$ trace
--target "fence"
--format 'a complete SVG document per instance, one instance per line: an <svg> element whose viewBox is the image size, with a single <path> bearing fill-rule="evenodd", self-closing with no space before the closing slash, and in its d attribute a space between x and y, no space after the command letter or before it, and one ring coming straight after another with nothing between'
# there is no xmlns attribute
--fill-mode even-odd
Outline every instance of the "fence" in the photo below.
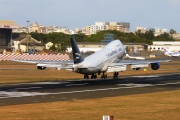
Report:
<svg viewBox="0 0 180 120"><path fill-rule="evenodd" d="M0 61L9 61L13 59L24 60L43 60L50 61L54 61L65 60L63 61L67 60L71 60L70 59L69 55L65 54L29 54L31 55L25 54L0 54Z"/></svg>

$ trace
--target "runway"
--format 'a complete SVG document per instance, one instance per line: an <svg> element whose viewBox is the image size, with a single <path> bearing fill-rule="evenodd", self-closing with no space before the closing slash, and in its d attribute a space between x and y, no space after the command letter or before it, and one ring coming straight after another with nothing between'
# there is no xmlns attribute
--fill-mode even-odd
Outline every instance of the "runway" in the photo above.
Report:
<svg viewBox="0 0 180 120"><path fill-rule="evenodd" d="M174 74L163 74L149 75L131 76L125 77L119 76L119 80L114 80L110 78L105 80L98 79L94 80L95 79L83 80L85 79L79 80L54 81L52 82L41 82L27 83L0 85L0 106L14 105L23 104L40 103L47 102L64 101L68 101L84 99L90 99L108 97L123 96L128 95L141 94L158 92L176 90L180 90L180 76L179 72Z"/></svg>

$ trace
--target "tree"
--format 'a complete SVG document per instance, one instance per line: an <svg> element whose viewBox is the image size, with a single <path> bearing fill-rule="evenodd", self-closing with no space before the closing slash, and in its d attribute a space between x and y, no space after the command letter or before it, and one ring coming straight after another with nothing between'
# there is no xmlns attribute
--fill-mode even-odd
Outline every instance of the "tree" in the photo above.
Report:
<svg viewBox="0 0 180 120"><path fill-rule="evenodd" d="M145 33L145 38L149 40L153 40L154 38L154 34L153 30L150 30Z"/></svg>
<svg viewBox="0 0 180 120"><path fill-rule="evenodd" d="M49 50L56 51L57 51L57 49L54 43L49 49Z"/></svg>
<svg viewBox="0 0 180 120"><path fill-rule="evenodd" d="M158 36L157 36L155 40L160 41L174 41L174 39L167 33L163 33L165 34L162 34Z"/></svg>
<svg viewBox="0 0 180 120"><path fill-rule="evenodd" d="M76 41L79 42L99 42L99 43L104 39L104 35L107 34L114 34L114 39L118 39L122 41L121 42L125 43L130 42L137 43L152 44L152 41L172 41L174 40L169 33L165 33L155 37L154 34L154 29L148 29L150 30L145 33L141 33L140 31L137 31L135 34L131 32L130 33L126 33L115 30L108 30L100 31L95 34L93 34L89 36L87 36L81 33L79 34L70 35L62 33L59 33L55 32L47 34L39 33L33 32L35 33L30 33L32 37L40 41L44 44L48 43L46 42L51 42L54 44L50 49L50 50L62 52L66 52L67 48L70 47L70 37L75 37ZM176 32L175 30L171 29L170 32L171 34Z"/></svg>
<svg viewBox="0 0 180 120"><path fill-rule="evenodd" d="M174 29L170 29L170 34L176 34L176 31Z"/></svg>

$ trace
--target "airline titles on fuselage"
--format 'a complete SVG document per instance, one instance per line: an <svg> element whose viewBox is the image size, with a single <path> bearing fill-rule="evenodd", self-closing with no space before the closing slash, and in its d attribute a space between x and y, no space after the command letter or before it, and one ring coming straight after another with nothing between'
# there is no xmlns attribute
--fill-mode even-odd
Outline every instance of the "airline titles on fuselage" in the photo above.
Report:
<svg viewBox="0 0 180 120"><path fill-rule="evenodd" d="M117 51L116 49L107 54L106 53L107 58L108 58L116 54L117 53L122 51L122 48L119 48Z"/></svg>

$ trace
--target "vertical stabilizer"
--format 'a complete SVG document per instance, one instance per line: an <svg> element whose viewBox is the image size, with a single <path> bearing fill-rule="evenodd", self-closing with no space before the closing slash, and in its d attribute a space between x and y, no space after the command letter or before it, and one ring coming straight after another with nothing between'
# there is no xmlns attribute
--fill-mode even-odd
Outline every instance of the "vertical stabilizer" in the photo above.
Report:
<svg viewBox="0 0 180 120"><path fill-rule="evenodd" d="M84 61L84 59L80 53L79 49L77 45L76 41L74 37L71 37L71 43L73 55L74 64L76 64L80 63Z"/></svg>

